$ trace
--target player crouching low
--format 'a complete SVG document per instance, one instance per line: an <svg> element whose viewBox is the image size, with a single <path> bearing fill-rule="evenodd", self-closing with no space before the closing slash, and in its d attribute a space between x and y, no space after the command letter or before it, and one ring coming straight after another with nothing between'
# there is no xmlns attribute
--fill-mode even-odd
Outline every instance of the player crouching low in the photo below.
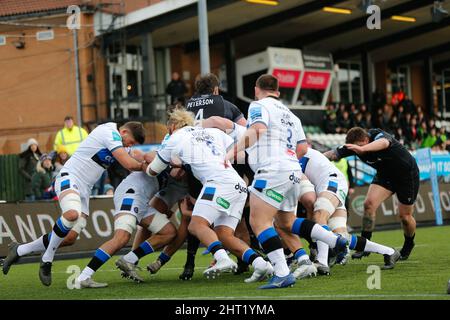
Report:
<svg viewBox="0 0 450 320"><path fill-rule="evenodd" d="M348 239L350 249L365 252L372 252L384 255L385 264L383 269L392 269L400 256L399 252L392 248L372 242L364 238L348 234L347 229L347 211L345 207L345 202L348 191L348 185L347 181L343 175L323 154L316 150L309 148L307 152L300 160L302 171L309 180L302 180L300 198L314 199L314 196L318 196L314 204L314 220L324 228L332 231L343 236ZM318 251L315 263L319 274L324 275L330 275L330 270L328 263L328 245L321 241L317 241L317 247ZM337 263L344 259L345 252L337 256ZM312 196L304 197L311 192Z"/></svg>
<svg viewBox="0 0 450 320"><path fill-rule="evenodd" d="M95 252L94 256L77 279L81 288L99 288L106 287L107 283L101 283L95 282L92 278L93 274L119 250L126 246L130 239L136 228L137 224L149 230L152 234L150 238L142 243L137 249L122 257L116 262L116 266L121 270L123 275L137 282L143 282L143 280L136 271L135 263L139 258L152 252L164 246L174 238L176 234L176 229L168 219L166 215L159 212L148 204L152 197L164 186L167 179L168 172L163 172L157 177L150 177L142 172L133 172L119 184L114 195L115 210L114 214L115 224L114 222L115 232L113 238L105 243ZM155 154L146 154L145 160L152 162Z"/></svg>
<svg viewBox="0 0 450 320"><path fill-rule="evenodd" d="M234 236L235 229L241 218L247 195L247 187L245 183L229 163L224 163L226 148L233 143L233 139L218 129L193 127L194 120L192 114L182 109L176 109L171 113L168 121L170 137L146 170L147 174L154 176L165 169L170 162L177 163L182 162L203 185L200 195L194 206L191 220L188 227L189 232L195 235L208 249L213 254L216 261L215 265L205 270L204 275L208 278L214 278L221 273L237 270L237 265L228 255L225 248L248 263L253 265L255 269L252 277L254 281L262 280L271 275L273 270L272 266L240 240ZM214 224L214 230L210 228Z"/></svg>

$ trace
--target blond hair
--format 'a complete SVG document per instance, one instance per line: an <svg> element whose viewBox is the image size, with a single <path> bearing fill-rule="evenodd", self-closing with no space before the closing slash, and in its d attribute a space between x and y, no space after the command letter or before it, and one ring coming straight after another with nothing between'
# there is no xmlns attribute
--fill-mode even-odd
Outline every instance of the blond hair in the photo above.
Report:
<svg viewBox="0 0 450 320"><path fill-rule="evenodd" d="M194 114L191 112L183 108L175 108L170 112L169 113L169 118L168 123L171 124L175 125L176 130L186 126L193 126L194 124Z"/></svg>

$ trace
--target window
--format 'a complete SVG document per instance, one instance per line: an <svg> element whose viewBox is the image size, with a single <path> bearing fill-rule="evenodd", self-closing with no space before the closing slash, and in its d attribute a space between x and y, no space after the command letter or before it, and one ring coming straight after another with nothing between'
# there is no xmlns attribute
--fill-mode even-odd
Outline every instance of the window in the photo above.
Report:
<svg viewBox="0 0 450 320"><path fill-rule="evenodd" d="M364 99L362 89L361 64L356 62L339 62L338 80L339 84L339 93L340 97L339 102L344 103L363 103Z"/></svg>
<svg viewBox="0 0 450 320"><path fill-rule="evenodd" d="M392 94L396 93L401 91L405 93L406 95L411 96L409 72L409 67L405 66L400 66L393 70L391 70L391 76Z"/></svg>
<svg viewBox="0 0 450 320"><path fill-rule="evenodd" d="M442 71L441 78L437 86L437 93L438 101L440 109L444 111L445 116L448 117L450 116L450 69L447 69Z"/></svg>

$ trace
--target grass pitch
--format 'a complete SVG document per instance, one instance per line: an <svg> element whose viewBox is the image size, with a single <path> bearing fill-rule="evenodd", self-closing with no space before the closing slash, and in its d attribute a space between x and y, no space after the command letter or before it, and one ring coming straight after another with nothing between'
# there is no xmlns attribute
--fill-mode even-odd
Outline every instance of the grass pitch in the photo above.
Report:
<svg viewBox="0 0 450 320"><path fill-rule="evenodd" d="M13 266L7 276L0 274L0 300L19 299L160 299L232 299L236 300L251 299L412 299L450 299L447 293L447 284L450 278L450 226L438 227L419 228L416 237L416 246L408 261L399 262L393 270L381 270L381 289L367 289L368 278L373 275L366 273L370 265L383 266L383 256L373 254L362 260L350 260L346 266L337 265L332 268L330 277L321 277L299 280L293 288L270 290L257 290L261 283L247 284L242 281L251 274L249 273L242 275L223 274L218 280L206 280L201 274L211 261L211 255L201 256L202 248L199 249L196 261L196 271L191 281L182 281L178 279L185 261L185 251L181 250L155 275L150 275L145 271L141 271L147 281L139 285L121 277L118 270L114 268L115 256L96 273L94 279L100 282L107 282L110 287L102 289L69 290L66 283L75 275L69 271L75 265L82 270L90 259L55 261L53 268L53 283L51 287L43 287L38 279L38 263L17 265ZM403 243L403 236L401 230L374 232L374 241L399 248ZM140 265L144 270L146 265L157 257L157 252L141 260Z"/></svg>

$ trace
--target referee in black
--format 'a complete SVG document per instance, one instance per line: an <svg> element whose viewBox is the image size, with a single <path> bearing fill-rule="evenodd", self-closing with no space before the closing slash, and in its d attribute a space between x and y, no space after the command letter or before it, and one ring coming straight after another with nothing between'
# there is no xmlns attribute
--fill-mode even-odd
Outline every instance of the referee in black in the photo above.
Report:
<svg viewBox="0 0 450 320"><path fill-rule="evenodd" d="M404 242L401 254L400 260L407 260L414 246L414 240L416 228L416 222L413 216L414 206L419 190L419 170L415 159L403 145L389 134L380 129L370 129L368 132L359 127L354 127L348 131L345 145L324 153L331 160L335 160L352 155L356 155L364 162L378 170L369 188L364 204L364 214L361 236L370 239L375 226L376 211L383 201L395 193L398 199L398 210L404 233ZM368 254L357 252L352 255L353 259L359 259Z"/></svg>
<svg viewBox="0 0 450 320"><path fill-rule="evenodd" d="M195 113L195 120L199 121L214 116L219 116L230 120L242 126L246 126L247 121L242 113L237 106L223 98L219 93L220 80L215 74L209 73L198 78L195 83L195 95L187 101L185 106L187 110ZM178 277L183 280L190 280L193 276L195 265L195 255L201 242L194 236L188 233L187 244L187 259L182 274ZM189 171L187 177L190 196L196 199L200 193L202 185Z"/></svg>

